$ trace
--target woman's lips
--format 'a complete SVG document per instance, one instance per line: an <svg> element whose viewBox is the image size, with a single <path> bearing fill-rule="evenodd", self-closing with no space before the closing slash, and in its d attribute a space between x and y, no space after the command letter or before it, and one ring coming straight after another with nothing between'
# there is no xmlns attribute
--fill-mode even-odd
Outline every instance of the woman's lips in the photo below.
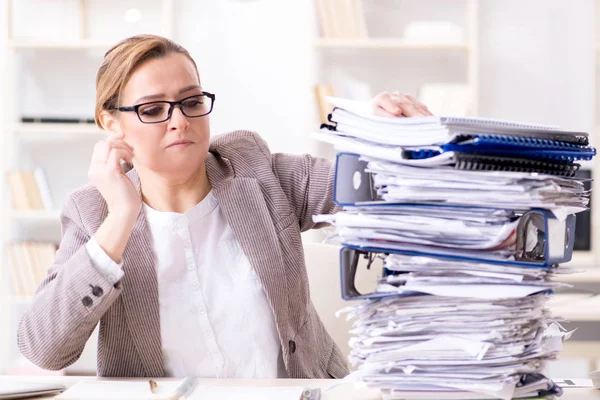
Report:
<svg viewBox="0 0 600 400"><path fill-rule="evenodd" d="M174 147L185 147L193 143L192 141L186 140L180 140L175 142L174 142L167 146L167 148Z"/></svg>

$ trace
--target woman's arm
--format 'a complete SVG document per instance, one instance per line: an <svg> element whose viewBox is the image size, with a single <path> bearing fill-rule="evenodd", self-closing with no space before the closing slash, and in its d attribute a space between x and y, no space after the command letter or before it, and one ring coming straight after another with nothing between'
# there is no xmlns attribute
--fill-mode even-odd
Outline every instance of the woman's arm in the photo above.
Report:
<svg viewBox="0 0 600 400"><path fill-rule="evenodd" d="M312 216L318 214L327 214L336 212L337 208L333 202L333 187L335 167L330 161L322 158L316 158L309 155L293 155L277 153L272 155L272 163L274 172L278 176L280 183L297 214L302 231L323 226L325 224L315 224L312 220ZM380 115L402 117L414 117L432 115L428 108L410 95L404 95L397 92L382 92L371 100L373 114Z"/></svg>
<svg viewBox="0 0 600 400"><path fill-rule="evenodd" d="M335 169L334 165L327 159L313 157L309 155L295 155L276 153L272 155L272 167L297 216L302 231L325 226L326 224L315 224L312 219L312 215L334 213L338 207L333 203L333 184Z"/></svg>
<svg viewBox="0 0 600 400"><path fill-rule="evenodd" d="M70 197L66 200L62 215L62 239L53 264L46 279L40 285L28 310L24 313L18 328L18 346L23 355L35 364L45 369L56 370L62 369L75 362L81 354L88 339L103 315L118 297L121 291L120 284L97 267L86 246L90 238L84 230L77 203ZM96 235L96 241L109 255L113 254L120 258L120 245L112 245L117 242L122 244L127 242L133 222L114 216L108 216L100 227ZM112 236L108 242L103 232L112 232Z"/></svg>

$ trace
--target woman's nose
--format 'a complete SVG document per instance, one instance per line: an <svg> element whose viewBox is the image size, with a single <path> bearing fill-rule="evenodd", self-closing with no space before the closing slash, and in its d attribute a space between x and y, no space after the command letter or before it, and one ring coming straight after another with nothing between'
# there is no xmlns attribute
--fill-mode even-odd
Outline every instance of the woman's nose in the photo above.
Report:
<svg viewBox="0 0 600 400"><path fill-rule="evenodd" d="M169 130L184 130L189 124L187 117L183 113L180 107L174 107L171 117L169 120Z"/></svg>

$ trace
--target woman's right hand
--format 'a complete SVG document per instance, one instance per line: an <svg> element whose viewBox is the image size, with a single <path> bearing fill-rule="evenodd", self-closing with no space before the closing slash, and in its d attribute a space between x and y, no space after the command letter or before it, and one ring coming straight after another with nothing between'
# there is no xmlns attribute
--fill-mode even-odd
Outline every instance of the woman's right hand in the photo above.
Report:
<svg viewBox="0 0 600 400"><path fill-rule="evenodd" d="M140 210L142 202L141 197L137 192L133 183L124 172L121 166L121 159L131 163L133 156L133 148L123 140L123 134L116 134L108 139L100 141L95 145L88 173L88 177L102 195L108 206L109 214L118 215L125 217L136 217Z"/></svg>

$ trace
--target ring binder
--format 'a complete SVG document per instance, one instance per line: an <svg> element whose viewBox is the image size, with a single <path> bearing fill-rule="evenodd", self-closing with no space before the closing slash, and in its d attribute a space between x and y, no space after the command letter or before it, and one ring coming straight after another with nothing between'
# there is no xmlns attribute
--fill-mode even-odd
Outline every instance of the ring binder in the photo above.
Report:
<svg viewBox="0 0 600 400"><path fill-rule="evenodd" d="M558 176L573 177L579 169L581 164L564 162L552 162L510 157L506 157L478 154L455 153L456 162L455 168L460 170L487 171L500 171L515 172L540 173Z"/></svg>
<svg viewBox="0 0 600 400"><path fill-rule="evenodd" d="M568 215L564 220L556 219L550 211L538 209L534 209L523 213L519 218L515 231L516 245L511 249L512 257L501 257L490 250L466 250L449 246L443 247L437 247L429 245L421 245L409 242L386 240L355 239L343 240L343 245L359 249L372 249L377 250L388 249L402 254L413 255L428 255L451 259L525 266L550 266L555 264L567 262L571 260L574 243L575 227L575 214Z"/></svg>
<svg viewBox="0 0 600 400"><path fill-rule="evenodd" d="M376 205L384 202L374 186L372 174L366 170L367 161L361 160L359 155L351 153L338 153L336 157L336 168L334 180L334 188L333 199L336 204L343 207L345 206ZM573 177L579 169L579 164L556 163L539 160L521 160L509 158L475 155L460 154L456 156L461 170L483 171L534 172L569 178Z"/></svg>
<svg viewBox="0 0 600 400"><path fill-rule="evenodd" d="M540 268L550 270L555 268L556 264L525 262L503 262L499 261L474 259L457 255L453 256L428 253L420 253L387 248L365 247L345 245L340 249L340 273L341 297L347 301L353 300L374 299L395 296L397 297L427 295L420 292L408 290L401 293L391 293L382 292L362 293L355 287L355 280L359 267L360 256L368 259L370 264L375 255L380 255L399 254L413 256L423 256L449 260L482 262L492 264L523 267ZM384 278L392 274L384 268ZM572 253L572 246L568 253L569 260Z"/></svg>

